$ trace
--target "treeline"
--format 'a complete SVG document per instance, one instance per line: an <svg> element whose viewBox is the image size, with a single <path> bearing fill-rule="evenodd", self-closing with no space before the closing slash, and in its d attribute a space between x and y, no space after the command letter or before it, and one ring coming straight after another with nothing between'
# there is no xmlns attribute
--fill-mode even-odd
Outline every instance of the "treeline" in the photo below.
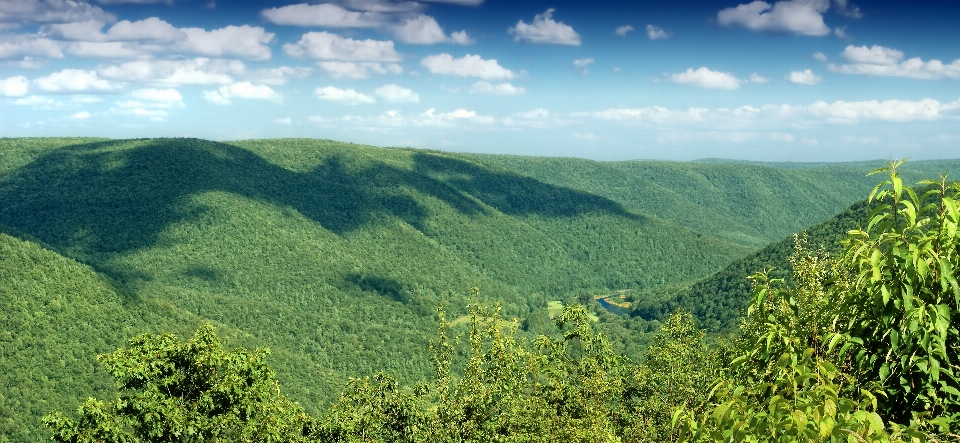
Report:
<svg viewBox="0 0 960 443"><path fill-rule="evenodd" d="M285 397L265 360L266 350L223 352L210 326L201 328L190 342L178 342L172 335L141 336L122 349L99 358L118 382L120 397L112 401L87 400L74 417L52 412L45 420L56 441L232 441L435 442L623 441L772 442L829 441L844 442L955 441L960 409L959 349L960 297L956 275L960 261L960 185L929 181L930 191L919 195L901 182L895 162L885 169L889 176L870 197L878 203L864 227L849 232L839 255L812 247L799 236L789 262L793 271L789 280L754 273L753 298L733 340L710 348L688 312L678 311L666 320L639 363L616 354L603 335L594 333L584 308L570 305L555 320L556 332L527 341L517 337L517 325L501 318L500 311L473 306L467 356L458 360L444 312L430 353L436 376L417 385L402 385L387 375L353 379L328 412L313 416Z"/></svg>

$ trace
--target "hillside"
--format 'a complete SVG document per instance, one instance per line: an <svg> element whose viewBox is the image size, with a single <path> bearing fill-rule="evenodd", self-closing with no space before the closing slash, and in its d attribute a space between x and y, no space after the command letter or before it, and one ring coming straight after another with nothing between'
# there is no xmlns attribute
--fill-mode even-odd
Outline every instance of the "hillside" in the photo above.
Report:
<svg viewBox="0 0 960 443"><path fill-rule="evenodd" d="M638 161L602 162L569 158L542 158L505 155L464 154L465 157L493 165L552 184L568 186L608 198L634 210L682 225L698 232L711 233L725 240L756 249L832 217L868 194L877 181L865 174L886 164L884 160L843 163L779 163L747 162L713 159L690 162ZM937 160L933 161L910 161L904 164L901 173L906 183L937 177L945 171L960 171L960 160Z"/></svg>
<svg viewBox="0 0 960 443"><path fill-rule="evenodd" d="M750 250L632 210L606 198L447 155L413 150L387 149L316 140L264 140L229 144L187 139L130 140L4 139L0 141L0 230L13 237L3 237L36 252L32 263L3 268L18 278L4 280L6 296L49 304L35 292L57 297L71 291L56 285L43 289L30 282L66 273L62 267L81 269L67 316L29 333L38 358L22 352L10 353L2 366L19 381L3 384L7 415L35 417L52 408L39 400L83 396L79 384L101 390L107 387L69 372L73 367L97 368L92 357L143 331L184 331L207 319L274 351L271 360L289 394L311 411L322 410L350 377L384 371L413 382L433 372L426 351L435 332L435 307L443 302L451 319L466 314L471 286L481 288L479 302L503 304L506 317L520 317L531 331L548 327L547 301L576 299L579 295L609 288L643 288L688 281L708 275ZM22 391L19 387L54 379L34 369L39 366L76 385L50 385L49 390ZM14 321L27 322L39 308L30 304L12 314ZM134 313L124 296L149 308ZM81 335L62 325L89 324ZM80 365L60 363L57 356L67 354Z"/></svg>

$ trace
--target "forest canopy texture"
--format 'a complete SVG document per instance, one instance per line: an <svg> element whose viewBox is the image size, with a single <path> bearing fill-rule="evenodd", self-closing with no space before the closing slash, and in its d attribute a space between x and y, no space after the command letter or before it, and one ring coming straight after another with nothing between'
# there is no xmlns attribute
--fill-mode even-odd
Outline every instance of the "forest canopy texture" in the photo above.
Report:
<svg viewBox="0 0 960 443"><path fill-rule="evenodd" d="M401 386L389 375L353 379L330 410L314 417L283 395L278 382L264 360L267 350L223 352L211 326L201 327L191 341L179 342L171 335L139 336L128 347L98 357L118 383L119 398L109 402L87 399L74 418L55 412L44 418L56 441L577 441L865 441L869 442L954 440L960 409L958 338L960 290L954 273L960 264L960 186L942 180L922 183L929 191L918 194L898 176L899 161L879 171L888 176L869 196L875 204L863 227L849 231L838 255L810 246L803 235L796 238L791 284L762 272L754 274L753 299L733 341L708 348L691 315L679 310L665 321L639 364L617 354L602 334L595 334L583 306L568 305L555 320L556 332L527 341L516 338L517 326L501 319L500 310L474 305L470 314L469 356L456 371L445 311L439 310L439 330L430 351L436 377L412 386Z"/></svg>

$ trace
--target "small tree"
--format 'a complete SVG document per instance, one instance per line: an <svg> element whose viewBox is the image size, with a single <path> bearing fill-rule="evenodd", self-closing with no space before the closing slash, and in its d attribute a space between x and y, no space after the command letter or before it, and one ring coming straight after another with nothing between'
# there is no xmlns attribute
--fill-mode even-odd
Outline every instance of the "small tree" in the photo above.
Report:
<svg viewBox="0 0 960 443"><path fill-rule="evenodd" d="M313 421L301 408L280 393L278 382L265 360L270 350L258 349L251 353L239 348L229 353L223 350L212 326L208 324L201 327L190 341L179 342L174 335L142 335L131 340L128 347L98 357L117 381L120 397L110 403L90 398L80 406L76 420L57 412L46 415L44 422L53 432L53 440L59 442L196 442L222 441L257 442L300 441L313 430Z"/></svg>

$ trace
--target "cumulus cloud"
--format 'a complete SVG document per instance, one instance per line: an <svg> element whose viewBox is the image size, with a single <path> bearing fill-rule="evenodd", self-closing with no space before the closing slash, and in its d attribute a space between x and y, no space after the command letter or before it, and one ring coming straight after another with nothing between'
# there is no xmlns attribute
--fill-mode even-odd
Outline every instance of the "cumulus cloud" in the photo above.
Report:
<svg viewBox="0 0 960 443"><path fill-rule="evenodd" d="M923 99L915 101L904 100L837 102L829 103L820 101L807 105L767 105L760 107L745 106L733 109L724 108L712 109L701 108L671 109L656 106L643 108L613 108L600 111L575 113L570 115L577 118L590 118L628 124L634 123L664 125L711 124L716 127L737 127L766 120L771 124L780 126L789 121L802 122L806 125L819 123L836 124L853 124L863 121L890 122L935 121L960 110L960 99L945 104L932 99Z"/></svg>
<svg viewBox="0 0 960 443"><path fill-rule="evenodd" d="M766 83L770 80L764 77L763 77L756 73L752 73L748 80L749 82L754 83Z"/></svg>
<svg viewBox="0 0 960 443"><path fill-rule="evenodd" d="M659 27L651 24L646 25L646 33L649 39L653 40L669 38L670 34Z"/></svg>
<svg viewBox="0 0 960 443"><path fill-rule="evenodd" d="M283 51L292 57L302 59L306 58L324 60L387 62L396 62L401 60L400 56L394 49L394 43L390 41L381 41L369 39L365 40L357 40L342 37L338 35L326 32L310 32L303 35L296 44L283 44Z"/></svg>
<svg viewBox="0 0 960 443"><path fill-rule="evenodd" d="M418 126L445 127L453 127L460 123L469 123L487 125L497 122L493 117L480 115L474 111L461 108L445 113L436 113L434 107L419 115L419 117L413 123Z"/></svg>
<svg viewBox="0 0 960 443"><path fill-rule="evenodd" d="M790 83L809 85L814 85L820 82L822 78L813 73L810 69L807 69L803 71L791 71L786 78Z"/></svg>
<svg viewBox="0 0 960 443"><path fill-rule="evenodd" d="M234 82L232 76L243 74L246 66L241 62L236 60L213 60L205 58L197 58L190 60L179 60L139 61L127 62L120 65L99 68L97 72L100 77L112 80L172 85L193 84L209 85L214 84L229 84Z"/></svg>
<svg viewBox="0 0 960 443"><path fill-rule="evenodd" d="M715 89L734 90L739 88L742 81L731 74L725 72L713 71L705 67L701 67L694 71L691 67L685 72L670 76L668 80L677 84L694 86L707 89Z"/></svg>
<svg viewBox="0 0 960 443"><path fill-rule="evenodd" d="M268 60L271 56L271 51L268 45L273 39L275 34L266 32L263 28L246 25L238 26L231 25L217 30L207 31L201 28L182 28L181 30L187 35L187 39L177 44L175 48L183 51L205 56L218 57L236 57L257 60Z"/></svg>
<svg viewBox="0 0 960 443"><path fill-rule="evenodd" d="M388 84L374 90L375 94L389 103L420 103L420 96L415 92L409 89L393 84Z"/></svg>
<svg viewBox="0 0 960 443"><path fill-rule="evenodd" d="M290 125L294 122L288 117L285 118L277 118L274 120L276 124L283 125Z"/></svg>
<svg viewBox="0 0 960 443"><path fill-rule="evenodd" d="M371 72L379 74L392 74L396 75L402 73L402 67L394 63L384 64L376 62L354 62L324 61L317 64L327 76L334 78L340 78L361 79L368 78Z"/></svg>
<svg viewBox="0 0 960 443"><path fill-rule="evenodd" d="M0 96L9 97L22 97L29 91L29 83L25 76L15 76L9 78L0 80Z"/></svg>
<svg viewBox="0 0 960 443"><path fill-rule="evenodd" d="M113 92L123 88L124 84L109 81L98 77L97 72L90 70L66 69L53 73L47 76L35 79L33 83L39 90L52 93L63 93L68 94L72 93L95 92Z"/></svg>
<svg viewBox="0 0 960 443"><path fill-rule="evenodd" d="M624 25L624 26L617 27L615 31L615 34L621 37L625 37L628 33L635 30L632 26L628 25Z"/></svg>
<svg viewBox="0 0 960 443"><path fill-rule="evenodd" d="M302 79L307 77L313 73L313 69L305 67L297 67L281 66L276 68L262 69L256 71L250 74L250 78L255 79L258 83L277 86L286 84L289 81L295 79Z"/></svg>
<svg viewBox="0 0 960 443"><path fill-rule="evenodd" d="M318 99L322 100L335 102L348 105L369 104L377 102L373 98L358 92L352 89L341 89L331 86L326 87L318 87L314 92Z"/></svg>
<svg viewBox="0 0 960 443"><path fill-rule="evenodd" d="M103 20L95 19L64 23L49 24L41 27L42 34L69 40L98 41L105 41L107 36L100 31L106 23Z"/></svg>
<svg viewBox="0 0 960 443"><path fill-rule="evenodd" d="M77 22L91 20L97 20L105 22L113 22L117 18L112 14L107 13L100 8L82 1L60 0L2 0L0 4L0 23L24 23L35 24Z"/></svg>
<svg viewBox="0 0 960 443"><path fill-rule="evenodd" d="M591 58L585 58L583 59L578 59L573 61L572 66L582 74L584 75L587 74L587 67L595 62L595 60Z"/></svg>
<svg viewBox="0 0 960 443"><path fill-rule="evenodd" d="M71 55L82 58L99 58L122 59L129 59L141 57L149 53L138 45L125 42L70 42L65 46L65 51Z"/></svg>
<svg viewBox="0 0 960 443"><path fill-rule="evenodd" d="M405 19L398 25L393 28L393 33L399 41L409 44L413 44L428 45L438 43L472 44L473 40L463 31L455 32L451 36L447 36L434 18L423 14L418 15L420 16Z"/></svg>
<svg viewBox="0 0 960 443"><path fill-rule="evenodd" d="M387 18L379 11L351 11L332 3L325 3L313 5L303 3L283 7L266 9L261 12L262 17L273 24L310 27L361 28L368 27L378 27L384 24Z"/></svg>
<svg viewBox="0 0 960 443"><path fill-rule="evenodd" d="M534 19L532 24L527 24L521 20L516 25L507 31L514 36L515 41L524 41L537 44L549 44L570 45L579 46L581 42L580 36L576 33L572 27L561 22L554 21L551 16L555 10L554 7L546 10L543 14L537 14Z"/></svg>
<svg viewBox="0 0 960 443"><path fill-rule="evenodd" d="M282 97L270 87L266 85L255 85L249 82L239 82L221 86L218 90L212 91L205 91L204 98L211 103L222 105L228 105L232 103L230 99L243 99L266 100L276 102L282 101Z"/></svg>
<svg viewBox="0 0 960 443"><path fill-rule="evenodd" d="M724 26L739 26L756 32L780 34L788 34L814 36L822 36L830 33L830 28L825 25L822 14L828 9L830 4L829 0L786 0L776 2L772 5L764 1L757 0L747 4L741 4L736 7L728 8L719 11L717 15L718 23Z"/></svg>
<svg viewBox="0 0 960 443"><path fill-rule="evenodd" d="M449 54L443 53L426 57L421 60L421 65L428 69L433 74L447 75L459 77L478 77L485 80L506 80L518 77L515 73L499 65L496 59L483 60L479 55L472 55L468 54L460 58L454 58Z"/></svg>
<svg viewBox="0 0 960 443"><path fill-rule="evenodd" d="M46 58L63 58L62 43L48 38L34 35L15 34L13 35L0 35L0 59L8 59L29 57Z"/></svg>
<svg viewBox="0 0 960 443"><path fill-rule="evenodd" d="M510 95L520 95L526 92L524 88L514 86L509 83L492 84L485 81L480 81L471 86L468 91L472 94L495 95L507 96Z"/></svg>
<svg viewBox="0 0 960 443"><path fill-rule="evenodd" d="M71 118L76 119L89 119L92 115L88 112L86 111L82 111L72 115Z"/></svg>
<svg viewBox="0 0 960 443"><path fill-rule="evenodd" d="M827 56L821 52L818 52L813 54L813 58L817 61L822 62L827 62L828 60Z"/></svg>
<svg viewBox="0 0 960 443"><path fill-rule="evenodd" d="M831 63L827 67L830 71L847 74L856 74L876 76L888 76L927 80L947 78L960 79L960 59L955 60L951 63L945 64L939 60L924 61L918 57L909 59L901 62L905 54L901 51L876 45L871 47L848 45L841 55L849 63L839 65Z"/></svg>
<svg viewBox="0 0 960 443"><path fill-rule="evenodd" d="M158 42L173 42L187 39L188 35L183 31L176 28L167 22L157 17L151 17L146 19L133 22L125 20L116 23L107 32L105 37L111 40L117 40L121 41L130 40L146 40Z"/></svg>
<svg viewBox="0 0 960 443"><path fill-rule="evenodd" d="M805 107L806 112L813 115L827 118L828 121L838 123L856 123L862 120L871 120L901 122L936 120L942 118L945 112L957 109L960 105L960 100L944 104L932 99L924 99L916 101L901 100L845 102L841 101L830 103L819 101Z"/></svg>

